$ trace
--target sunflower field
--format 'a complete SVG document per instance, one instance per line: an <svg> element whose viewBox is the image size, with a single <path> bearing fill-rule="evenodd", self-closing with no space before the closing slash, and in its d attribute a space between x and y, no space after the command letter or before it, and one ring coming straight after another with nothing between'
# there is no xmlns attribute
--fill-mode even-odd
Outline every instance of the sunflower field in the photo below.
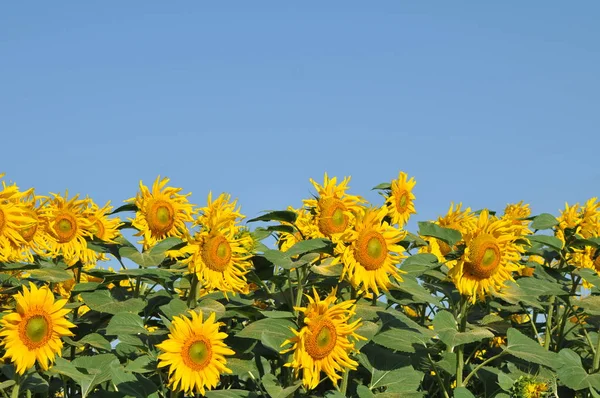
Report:
<svg viewBox="0 0 600 398"><path fill-rule="evenodd" d="M528 204L514 203L499 212L453 204L434 221L420 221L415 232L404 229L419 205L413 193L415 180L400 172L397 179L373 188L381 193L381 203L370 203L350 191L349 178L312 181L314 196L286 209L271 211L246 221L236 200L228 194L209 195L203 206L194 205L190 194L159 177L149 187L141 183L120 208L95 203L92 198L23 190L0 174L0 271L1 293L0 344L0 396L5 397L335 397L383 398L406 397L600 397L600 203L595 197L582 204L568 205L556 214L532 215Z"/></svg>

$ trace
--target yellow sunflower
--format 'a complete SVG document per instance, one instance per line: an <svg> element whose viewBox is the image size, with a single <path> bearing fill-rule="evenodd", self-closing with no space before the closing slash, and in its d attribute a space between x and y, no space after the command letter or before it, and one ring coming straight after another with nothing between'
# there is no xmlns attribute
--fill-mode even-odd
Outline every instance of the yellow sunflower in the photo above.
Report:
<svg viewBox="0 0 600 398"><path fill-rule="evenodd" d="M600 236L600 202L598 202L598 198L595 197L588 200L585 205L581 207L580 211L581 223L581 233L584 238L596 237Z"/></svg>
<svg viewBox="0 0 600 398"><path fill-rule="evenodd" d="M223 193L218 196L216 200L212 201L212 193L209 191L207 202L207 206L199 209L200 214L193 224L201 226L207 229L215 228L222 224L235 223L245 218L240 212L240 206L236 210L237 200L231 200L231 194Z"/></svg>
<svg viewBox="0 0 600 398"><path fill-rule="evenodd" d="M292 330L295 336L283 342L282 347L292 343L292 348L285 349L281 353L293 352L292 362L287 363L283 366L293 367L297 378L301 369L304 387L313 389L319 384L322 370L335 385L341 378L340 373L348 369L356 370L358 363L348 356L354 351L356 341L366 339L355 332L361 325L360 319L349 322L355 313L355 303L353 299L336 304L336 288L322 301L313 287L314 298L307 294L309 305L305 307L295 308L304 314L304 326L300 331Z"/></svg>
<svg viewBox="0 0 600 398"><path fill-rule="evenodd" d="M33 254L44 256L50 250L48 242L55 239L47 233L47 220L43 213L42 202L45 198L35 195L32 189L23 195L20 201L26 214L33 220L33 223L21 227L20 232L23 241L14 245L15 252L21 253L19 261L29 262L33 262Z"/></svg>
<svg viewBox="0 0 600 398"><path fill-rule="evenodd" d="M74 335L69 329L75 326L64 317L71 311L63 308L68 300L55 300L51 291L45 286L38 289L34 284L30 282L30 289L24 286L22 292L13 296L16 302L16 311L5 316L0 320L2 344L6 350L4 358L9 358L15 364L17 372L22 375L35 364L36 360L43 370L47 370L50 364L54 363L56 354L60 356L63 344L60 337Z"/></svg>
<svg viewBox="0 0 600 398"><path fill-rule="evenodd" d="M488 294L503 287L506 280L514 280L511 273L521 268L519 262L523 248L515 243L519 236L518 226L513 225L511 221L490 218L488 211L484 209L480 214L476 230L464 236L465 248L463 254L455 266L450 270L449 275L453 280L457 288L462 295L470 297L471 301L475 302L477 298L483 299Z"/></svg>
<svg viewBox="0 0 600 398"><path fill-rule="evenodd" d="M183 189L179 188L167 187L168 177L161 180L159 175L155 181L151 192L140 180L140 191L137 196L126 201L134 203L138 210L137 210L135 219L130 219L134 227L140 231L134 236L143 236L142 242L145 250L151 247L159 241L171 236L183 238L187 233L187 228L185 223L193 221L192 217L193 213L192 207L187 198L190 194L182 195L178 193Z"/></svg>
<svg viewBox="0 0 600 398"><path fill-rule="evenodd" d="M170 386L174 391L181 390L187 393L199 393L204 395L206 389L210 390L216 387L220 379L220 374L233 372L226 367L226 355L235 355L234 351L227 347L223 340L228 337L226 333L219 332L219 328L223 323L215 322L215 315L214 311L204 322L202 313L190 311L191 319L185 316L174 316L171 324L169 338L156 346L163 352L159 356L158 368L168 367L169 379Z"/></svg>
<svg viewBox="0 0 600 398"><path fill-rule="evenodd" d="M517 231L523 236L531 233L528 227L530 220L523 220L531 215L531 210L528 204L523 204L523 200L519 202L514 204L508 204L504 211L504 215L500 218L511 221L515 225L520 227Z"/></svg>
<svg viewBox="0 0 600 398"><path fill-rule="evenodd" d="M363 198L353 195L349 195L345 193L348 188L350 177L346 177L339 185L335 176L331 180L325 172L323 185L319 184L312 179L310 181L317 191L317 197L314 199L303 200L304 204L314 215L312 221L317 228L314 232L319 232L309 237L314 238L324 237L334 239L349 228L353 224L354 212L360 208L359 204L367 202Z"/></svg>
<svg viewBox="0 0 600 398"><path fill-rule="evenodd" d="M405 250L399 243L406 235L405 231L396 228L383 221L387 213L387 208L383 207L378 209L374 208L363 208L356 216L356 223L353 229L344 234L341 238L348 246L337 244L336 252L341 252L341 261L344 266L339 280L346 278L358 291L368 293L372 291L379 295L379 289L386 291L391 286L390 277L394 278L398 281L402 281L399 270L397 266L405 256L401 253Z"/></svg>
<svg viewBox="0 0 600 398"><path fill-rule="evenodd" d="M400 172L397 179L392 181L390 195L386 197L386 205L388 209L388 214L391 219L391 223L403 227L408 221L411 214L416 214L416 212L414 204L415 196L412 192L416 183L413 177L407 180L408 177L406 173Z"/></svg>
<svg viewBox="0 0 600 398"><path fill-rule="evenodd" d="M29 213L26 207L20 200L23 195L16 185L7 186L4 181L0 193L0 262L6 262L19 261L21 258L21 252L19 249L25 242L21 232L23 228L28 228L34 225L35 221Z"/></svg>
<svg viewBox="0 0 600 398"><path fill-rule="evenodd" d="M565 229L574 229L578 234L580 231L580 218L579 209L580 207L578 203L572 206L565 202L565 209L561 211L561 215L556 219L560 222L556 230L556 236L565 243Z"/></svg>
<svg viewBox="0 0 600 398"><path fill-rule="evenodd" d="M464 235L474 230L477 224L477 218L469 207L462 209L462 203L455 204L451 203L446 215L439 217L434 223L442 227L447 228L454 229L460 232ZM435 255L440 262L444 262L448 268L453 268L456 264L457 260L446 260L444 257L457 248L455 246L451 248L446 242L432 237L422 237L429 244L420 248L420 253L430 253ZM459 245L461 242L457 242Z"/></svg>
<svg viewBox="0 0 600 398"><path fill-rule="evenodd" d="M311 214L305 208L295 209L288 206L288 210L296 213L297 215L295 226L289 223L281 221L281 224L299 228L293 233L283 232L278 235L278 246L281 251L286 251L295 244L303 240L303 237L307 239L314 237L319 236L320 232L316 224L313 223Z"/></svg>
<svg viewBox="0 0 600 398"><path fill-rule="evenodd" d="M79 200L77 195L69 200L67 191L64 198L58 194L52 194L53 198L49 199L43 209L43 215L47 220L47 226L46 230L47 234L50 238L46 239L46 243L50 250L50 255L54 258L62 255L66 264L70 266L79 261L85 264L91 264L95 263L95 252L88 250L86 238L91 238L92 234L91 229L91 224L85 213L88 206L88 200Z"/></svg>

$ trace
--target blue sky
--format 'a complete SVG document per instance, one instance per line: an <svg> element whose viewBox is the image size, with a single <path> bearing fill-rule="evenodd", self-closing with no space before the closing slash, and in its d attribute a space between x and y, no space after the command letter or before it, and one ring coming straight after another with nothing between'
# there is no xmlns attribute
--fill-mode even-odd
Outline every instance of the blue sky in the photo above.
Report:
<svg viewBox="0 0 600 398"><path fill-rule="evenodd" d="M446 211L450 201L461 201L475 208L502 209L507 202L530 201L535 212L556 212L566 202L581 202L600 193L600 133L600 31L598 2L391 2L222 2L218 3L137 1L96 3L67 1L30 3L8 2L0 5L0 169L23 188L34 186L41 193L69 190L118 205L136 193L140 178L149 185L158 174L170 177L173 184L193 193L192 203L205 204L207 193L227 191L239 199L244 213L253 217L263 210L297 206L314 191L307 179L322 179L323 173L352 176L351 191L381 203L370 187L396 177L400 169L417 178L417 220L426 220Z"/></svg>

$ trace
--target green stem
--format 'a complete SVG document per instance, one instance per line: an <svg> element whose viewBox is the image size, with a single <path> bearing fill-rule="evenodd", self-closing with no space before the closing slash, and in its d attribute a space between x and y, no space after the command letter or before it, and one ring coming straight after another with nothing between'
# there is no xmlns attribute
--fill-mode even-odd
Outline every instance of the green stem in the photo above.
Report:
<svg viewBox="0 0 600 398"><path fill-rule="evenodd" d="M19 387L20 381L20 375L17 373L15 373L15 384L12 391L11 398L17 398L19 397L19 393L20 385Z"/></svg>
<svg viewBox="0 0 600 398"><path fill-rule="evenodd" d="M348 385L350 370L351 369L346 369L344 372L340 389L341 394L345 396L346 396L346 393Z"/></svg>
<svg viewBox="0 0 600 398"><path fill-rule="evenodd" d="M303 292L303 277L301 277L300 269L297 266L296 270L297 282L298 286L297 291L295 302L295 307L300 307L301 305L302 296Z"/></svg>
<svg viewBox="0 0 600 398"><path fill-rule="evenodd" d="M461 387L464 385L463 380L464 356L464 345L458 345L456 354L457 362L457 387ZM464 296L461 296L460 309L460 315L459 332L464 332L466 328L466 323L467 319L466 314L467 313L468 301Z"/></svg>
<svg viewBox="0 0 600 398"><path fill-rule="evenodd" d="M599 331L598 340L596 348L596 350L593 361L593 372L598 372L596 371L600 370L600 329Z"/></svg>
<svg viewBox="0 0 600 398"><path fill-rule="evenodd" d="M479 371L482 367L506 354L507 353L503 351L498 354L489 358L476 366L464 380L464 385L468 385L467 384L472 377L476 375L477 371Z"/></svg>
<svg viewBox="0 0 600 398"><path fill-rule="evenodd" d="M378 296L374 293L372 293L372 304L370 305L374 306L377 306Z"/></svg>
<svg viewBox="0 0 600 398"><path fill-rule="evenodd" d="M195 273L191 275L193 276L192 277L190 289L188 296L187 303L188 308L192 309L195 308L196 304L196 294L198 283L198 279L196 274Z"/></svg>
<svg viewBox="0 0 600 398"><path fill-rule="evenodd" d="M441 388L444 394L444 398L449 398L449 396L444 383L439 374L439 372L437 367L430 354L427 354L430 362L433 368L438 384Z"/></svg>
<svg viewBox="0 0 600 398"><path fill-rule="evenodd" d="M549 350L551 340L552 320L553 313L554 307L555 296L551 296L549 299L548 304L548 312L546 316L546 326L545 335L544 348L548 350Z"/></svg>
<svg viewBox="0 0 600 398"><path fill-rule="evenodd" d="M138 276L136 279L135 289L134 293L134 297L137 298L139 297L141 284L142 282L141 276Z"/></svg>

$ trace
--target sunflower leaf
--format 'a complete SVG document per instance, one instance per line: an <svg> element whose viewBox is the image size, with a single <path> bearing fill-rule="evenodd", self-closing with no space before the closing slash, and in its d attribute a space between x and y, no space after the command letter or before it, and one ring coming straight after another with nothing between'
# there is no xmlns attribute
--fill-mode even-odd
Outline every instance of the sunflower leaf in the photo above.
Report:
<svg viewBox="0 0 600 398"><path fill-rule="evenodd" d="M532 229L539 230L549 229L559 224L558 220L552 215L548 213L543 213L534 217L532 222L530 226Z"/></svg>
<svg viewBox="0 0 600 398"><path fill-rule="evenodd" d="M106 334L116 336L122 334L133 334L133 335L141 333L143 334L147 334L147 331L144 327L143 321L141 317L135 314L127 312L120 312L113 316L109 322L106 329Z"/></svg>
<svg viewBox="0 0 600 398"><path fill-rule="evenodd" d="M445 228L431 222L418 222L419 230L419 235L424 236L434 237L443 241L451 247L453 246L462 239L461 233L455 229Z"/></svg>
<svg viewBox="0 0 600 398"><path fill-rule="evenodd" d="M529 235L525 237L531 242L534 242L542 244L556 250L556 251L560 251L563 247L563 242L559 239L553 236L543 235Z"/></svg>
<svg viewBox="0 0 600 398"><path fill-rule="evenodd" d="M297 215L294 211L284 210L282 211L271 211L258 217L248 220L248 222L265 221L281 221L290 223L294 223L297 219Z"/></svg>
<svg viewBox="0 0 600 398"><path fill-rule="evenodd" d="M586 370L582 367L581 357L570 349L566 348L561 350L558 354L561 362L557 370L557 374L561 382L568 387L576 391L592 387L600 390L600 374L588 374Z"/></svg>
<svg viewBox="0 0 600 398"><path fill-rule="evenodd" d="M556 369L559 362L556 353L544 349L538 342L531 339L514 328L510 328L507 332L507 345L505 351L510 354L516 357L524 360L530 362L550 367Z"/></svg>

